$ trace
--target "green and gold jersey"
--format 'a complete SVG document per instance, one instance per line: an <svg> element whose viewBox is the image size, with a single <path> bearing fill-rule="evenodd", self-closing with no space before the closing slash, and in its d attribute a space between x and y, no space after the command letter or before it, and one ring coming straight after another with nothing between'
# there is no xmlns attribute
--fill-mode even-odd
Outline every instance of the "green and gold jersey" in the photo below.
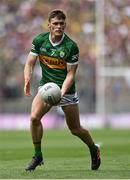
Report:
<svg viewBox="0 0 130 180"><path fill-rule="evenodd" d="M78 63L79 51L79 50L76 43L72 40L65 34L63 34L63 36L60 42L54 44L51 40L49 31L46 33L42 33L38 35L33 39L31 52L29 52L33 55L38 56L40 61L40 65L42 69L42 77L40 81L40 86L41 86L48 82L53 82L62 87L62 85L66 77L67 73L67 64L73 65ZM74 81L70 89L67 93L70 94L75 92L75 83Z"/></svg>

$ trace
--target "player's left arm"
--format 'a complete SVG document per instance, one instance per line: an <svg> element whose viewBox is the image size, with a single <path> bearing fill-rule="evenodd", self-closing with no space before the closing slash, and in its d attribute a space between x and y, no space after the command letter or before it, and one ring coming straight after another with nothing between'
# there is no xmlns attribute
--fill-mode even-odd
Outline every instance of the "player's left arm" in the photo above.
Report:
<svg viewBox="0 0 130 180"><path fill-rule="evenodd" d="M76 43L73 43L70 50L70 54L67 60L67 75L63 83L61 90L61 96L63 96L71 87L75 79L75 77L78 65L79 57L79 49Z"/></svg>
<svg viewBox="0 0 130 180"><path fill-rule="evenodd" d="M63 83L61 90L61 96L62 98L64 94L69 90L72 85L74 81L76 72L78 65L79 64L69 65L67 63L67 75Z"/></svg>

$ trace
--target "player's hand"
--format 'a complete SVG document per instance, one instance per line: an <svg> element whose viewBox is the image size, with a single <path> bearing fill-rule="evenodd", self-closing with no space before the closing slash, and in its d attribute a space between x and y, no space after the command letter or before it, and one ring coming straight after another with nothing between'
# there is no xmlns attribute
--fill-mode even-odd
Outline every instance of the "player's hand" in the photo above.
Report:
<svg viewBox="0 0 130 180"><path fill-rule="evenodd" d="M65 93L61 90L61 99L63 97Z"/></svg>
<svg viewBox="0 0 130 180"><path fill-rule="evenodd" d="M25 96L31 96L30 89L30 82L25 82L24 88L24 92Z"/></svg>

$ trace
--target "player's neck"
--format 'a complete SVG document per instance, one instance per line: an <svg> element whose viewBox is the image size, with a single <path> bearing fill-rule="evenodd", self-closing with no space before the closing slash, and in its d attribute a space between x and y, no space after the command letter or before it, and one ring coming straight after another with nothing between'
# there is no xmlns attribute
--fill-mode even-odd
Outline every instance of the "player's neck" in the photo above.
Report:
<svg viewBox="0 0 130 180"><path fill-rule="evenodd" d="M50 42L55 45L60 44L64 38L64 34L60 35L62 36L58 36L52 35L50 32L49 38Z"/></svg>
<svg viewBox="0 0 130 180"><path fill-rule="evenodd" d="M60 40L61 42L61 40L63 36L63 34L59 36L56 36L52 34L50 34L51 41L54 43L58 43Z"/></svg>

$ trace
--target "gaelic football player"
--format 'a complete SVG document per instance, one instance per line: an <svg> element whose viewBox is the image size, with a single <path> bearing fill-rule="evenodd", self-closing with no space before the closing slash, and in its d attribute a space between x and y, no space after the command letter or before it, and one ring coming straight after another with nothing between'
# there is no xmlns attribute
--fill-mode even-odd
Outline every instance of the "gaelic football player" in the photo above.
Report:
<svg viewBox="0 0 130 180"><path fill-rule="evenodd" d="M48 82L53 82L60 86L61 90L62 97L60 103L56 105L63 107L62 108L65 115L67 125L69 129L72 134L78 137L86 144L89 149L91 157L91 169L96 171L99 167L101 162L100 155L100 150L98 146L94 142L89 132L80 125L79 111L78 104L78 97L76 92L75 81L75 76L79 61L79 50L77 45L71 38L67 36L64 32L66 25L66 16L62 10L57 9L50 12L48 19L48 25L49 31L45 33L38 34L33 40L32 47L27 59L24 70L24 77L25 81L24 88L24 92L26 96L30 96L30 85L34 67L37 60L40 61L40 65L42 70L41 78L39 84L39 88L43 85ZM44 163L43 154L42 155L41 145L43 134L43 129L41 119L52 107L51 105L44 102L38 94L34 98L32 105L31 112L30 129L33 143L34 147L34 155L30 163L25 167L26 171L30 171L35 170L36 167Z"/></svg>

